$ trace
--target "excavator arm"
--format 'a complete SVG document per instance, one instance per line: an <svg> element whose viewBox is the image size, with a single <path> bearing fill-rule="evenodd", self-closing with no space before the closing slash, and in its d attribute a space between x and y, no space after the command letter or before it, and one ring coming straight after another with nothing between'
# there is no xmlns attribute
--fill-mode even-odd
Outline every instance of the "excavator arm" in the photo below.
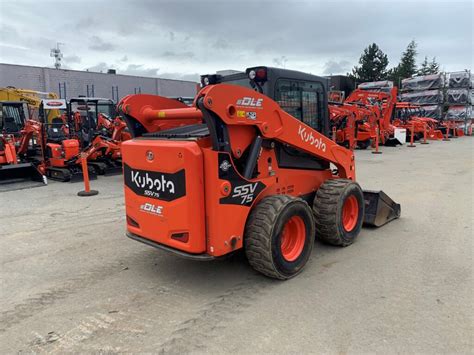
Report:
<svg viewBox="0 0 474 355"><path fill-rule="evenodd" d="M27 152L30 140L36 135L37 139L43 149L43 127L41 123L37 121L33 120L26 120L24 127L21 131L21 136L17 151L17 154L21 155Z"/></svg>

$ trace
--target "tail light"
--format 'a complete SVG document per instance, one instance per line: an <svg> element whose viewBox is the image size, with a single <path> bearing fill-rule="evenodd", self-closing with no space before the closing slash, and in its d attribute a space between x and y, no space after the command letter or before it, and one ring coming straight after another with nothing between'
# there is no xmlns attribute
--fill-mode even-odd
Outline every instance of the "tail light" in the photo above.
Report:
<svg viewBox="0 0 474 355"><path fill-rule="evenodd" d="M127 221L127 225L128 224L133 227L138 228L139 228L139 224L133 219L127 215L126 217Z"/></svg>
<svg viewBox="0 0 474 355"><path fill-rule="evenodd" d="M263 82L267 81L267 68L263 67L258 67L256 68L249 68L246 70L247 76L248 74L249 79L258 82Z"/></svg>
<svg viewBox="0 0 474 355"><path fill-rule="evenodd" d="M201 78L201 86L204 87L208 85L211 85L216 84L221 82L221 80L222 76L217 74L212 74L208 75L202 75Z"/></svg>
<svg viewBox="0 0 474 355"><path fill-rule="evenodd" d="M171 235L171 238L179 241L185 243L187 243L189 239L189 233L185 232L183 233L175 233Z"/></svg>

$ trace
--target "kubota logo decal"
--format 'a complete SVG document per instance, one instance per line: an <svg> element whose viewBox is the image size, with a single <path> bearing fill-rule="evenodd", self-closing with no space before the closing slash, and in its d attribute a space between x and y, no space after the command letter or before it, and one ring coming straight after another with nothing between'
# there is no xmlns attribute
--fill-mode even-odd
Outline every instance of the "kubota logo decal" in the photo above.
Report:
<svg viewBox="0 0 474 355"><path fill-rule="evenodd" d="M303 142L309 143L310 144L323 151L324 153L326 150L326 145L322 140L322 138L320 138L314 137L312 132L307 129L308 128L301 125L300 125L298 130L298 134Z"/></svg>
<svg viewBox="0 0 474 355"><path fill-rule="evenodd" d="M262 107L263 102L263 98L257 99L250 97L244 97L240 99L238 99L236 104L237 106L252 107Z"/></svg>
<svg viewBox="0 0 474 355"><path fill-rule="evenodd" d="M184 169L172 174L168 173L163 173L152 171L147 171L130 168L127 164L124 164L124 178L126 186L136 193L136 194L161 200L168 201L176 199L185 195L185 173Z"/></svg>
<svg viewBox="0 0 474 355"><path fill-rule="evenodd" d="M161 175L161 179L157 178L150 178L148 171L144 176L140 174L140 171L131 171L131 180L137 187L142 188L147 188L151 190L154 190L158 192L164 192L169 191L169 193L174 194L175 192L175 187L173 181L167 181L163 175Z"/></svg>

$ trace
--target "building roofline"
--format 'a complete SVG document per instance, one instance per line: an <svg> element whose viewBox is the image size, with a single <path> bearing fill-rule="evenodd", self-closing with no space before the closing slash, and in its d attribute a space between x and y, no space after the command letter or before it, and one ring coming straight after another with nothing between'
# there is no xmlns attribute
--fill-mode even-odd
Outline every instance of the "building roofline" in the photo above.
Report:
<svg viewBox="0 0 474 355"><path fill-rule="evenodd" d="M65 71L78 72L83 73L100 74L110 76L120 76L137 78L152 79L156 79L174 81L184 82L189 83L198 84L198 82L188 80L176 79L166 78L141 76L125 74L112 74L93 71L82 70L68 69L58 69L50 67L43 67L39 66L27 65L7 63L0 62L0 65L14 66L25 67L54 70Z"/></svg>

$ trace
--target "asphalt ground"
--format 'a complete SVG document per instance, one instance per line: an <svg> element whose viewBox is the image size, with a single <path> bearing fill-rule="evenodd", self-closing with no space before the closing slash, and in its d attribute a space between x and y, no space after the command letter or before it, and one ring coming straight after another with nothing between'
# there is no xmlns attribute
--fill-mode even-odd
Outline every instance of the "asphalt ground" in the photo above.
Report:
<svg viewBox="0 0 474 355"><path fill-rule="evenodd" d="M45 352L50 353L81 352L244 353L473 353L473 149L472 138L466 137L417 147L382 148L383 154L375 156L368 151L356 151L358 182L366 189L381 189L402 205L402 218L379 229L363 229L356 243L346 248L331 247L317 242L310 260L303 273L291 280L284 282L268 279L253 271L241 254L221 261L199 262L182 259L126 238L122 181L122 176L100 177L91 184L101 194L88 198L77 197L81 184L53 183L43 187L0 193L0 353L25 352Z"/></svg>

